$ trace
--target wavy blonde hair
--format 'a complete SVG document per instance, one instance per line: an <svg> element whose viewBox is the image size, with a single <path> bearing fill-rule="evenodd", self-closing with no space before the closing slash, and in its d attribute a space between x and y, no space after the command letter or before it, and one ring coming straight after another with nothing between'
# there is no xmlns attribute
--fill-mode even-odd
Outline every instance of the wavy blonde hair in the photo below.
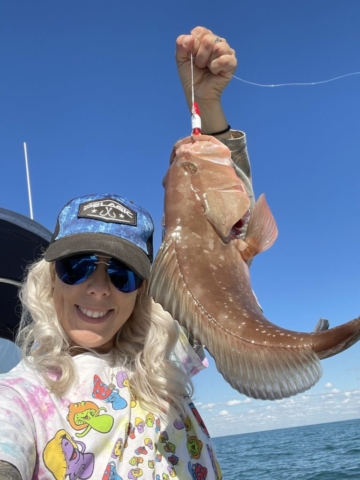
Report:
<svg viewBox="0 0 360 480"><path fill-rule="evenodd" d="M112 351L111 366L125 366L131 373L130 383L131 389L143 406L163 416L165 411L171 416L175 414L174 408L184 415L184 397L193 395L193 386L191 380L185 372L170 360L170 355L178 339L178 329L173 318L147 295L147 281L145 280L138 294L133 312L122 328L116 334ZM58 319L53 300L53 290L55 275L54 263L40 259L29 267L27 276L20 292L23 310L20 326L16 342L21 349L24 362L41 375L50 391L59 396L64 395L76 381L75 367L73 360L74 351L70 339L66 334Z"/></svg>

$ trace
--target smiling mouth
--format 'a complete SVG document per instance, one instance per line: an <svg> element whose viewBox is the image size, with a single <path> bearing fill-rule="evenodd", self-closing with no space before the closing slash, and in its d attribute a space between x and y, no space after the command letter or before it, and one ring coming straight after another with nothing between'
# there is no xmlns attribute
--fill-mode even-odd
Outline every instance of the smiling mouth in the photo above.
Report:
<svg viewBox="0 0 360 480"><path fill-rule="evenodd" d="M76 458L77 454L76 450L74 449L73 448L73 452L71 456L70 460L74 460Z"/></svg>
<svg viewBox="0 0 360 480"><path fill-rule="evenodd" d="M105 316L108 311L109 310L105 310L99 311L86 309L79 306L80 311L90 318L100 318L104 316Z"/></svg>
<svg viewBox="0 0 360 480"><path fill-rule="evenodd" d="M112 311L112 309L108 310L98 310L86 308L76 305L76 306L78 310L81 314L90 320L99 320L106 319Z"/></svg>

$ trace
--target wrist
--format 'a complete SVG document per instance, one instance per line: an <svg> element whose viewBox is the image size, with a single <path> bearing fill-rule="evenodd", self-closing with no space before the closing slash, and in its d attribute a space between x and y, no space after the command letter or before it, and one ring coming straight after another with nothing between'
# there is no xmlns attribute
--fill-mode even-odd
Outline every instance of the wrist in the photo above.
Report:
<svg viewBox="0 0 360 480"><path fill-rule="evenodd" d="M202 123L202 127L201 129L203 133L215 136L217 138L231 138L230 128L228 128L228 122L225 115L221 105L220 99L216 100L210 101L197 101L200 110L200 114Z"/></svg>
<svg viewBox="0 0 360 480"><path fill-rule="evenodd" d="M203 131L202 134L221 138L224 138L228 136L227 134L232 135L230 134L231 128L231 127L229 124L226 128L220 131L212 132L207 132Z"/></svg>

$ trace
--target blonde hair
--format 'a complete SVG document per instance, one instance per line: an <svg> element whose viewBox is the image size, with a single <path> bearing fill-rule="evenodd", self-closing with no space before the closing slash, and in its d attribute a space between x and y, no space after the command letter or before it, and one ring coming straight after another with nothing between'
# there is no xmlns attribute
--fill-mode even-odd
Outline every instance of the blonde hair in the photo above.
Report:
<svg viewBox="0 0 360 480"><path fill-rule="evenodd" d="M147 295L147 281L144 282L138 294L133 312L122 328L116 334L112 351L112 365L125 366L130 372L130 386L132 391L143 406L162 415L166 412L174 415L173 406L179 412L184 414L184 397L193 395L193 386L191 380L185 372L170 360L170 355L178 339L178 330L172 317L166 312ZM41 259L29 267L27 277L20 292L23 310L17 341L18 345L21 349L24 362L41 375L50 391L59 396L64 395L76 381L75 368L73 363L71 342L58 320L53 299L53 290L55 273L54 264Z"/></svg>

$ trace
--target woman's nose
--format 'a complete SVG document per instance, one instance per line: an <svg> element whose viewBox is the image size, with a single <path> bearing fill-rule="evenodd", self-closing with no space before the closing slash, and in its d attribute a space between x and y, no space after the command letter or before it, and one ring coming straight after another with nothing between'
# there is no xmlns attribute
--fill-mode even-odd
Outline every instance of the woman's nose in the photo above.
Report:
<svg viewBox="0 0 360 480"><path fill-rule="evenodd" d="M100 297L109 296L111 292L111 281L109 278L107 271L107 265L101 261L97 266L97 267L94 273L90 276L86 282L87 292L90 295L94 295Z"/></svg>

